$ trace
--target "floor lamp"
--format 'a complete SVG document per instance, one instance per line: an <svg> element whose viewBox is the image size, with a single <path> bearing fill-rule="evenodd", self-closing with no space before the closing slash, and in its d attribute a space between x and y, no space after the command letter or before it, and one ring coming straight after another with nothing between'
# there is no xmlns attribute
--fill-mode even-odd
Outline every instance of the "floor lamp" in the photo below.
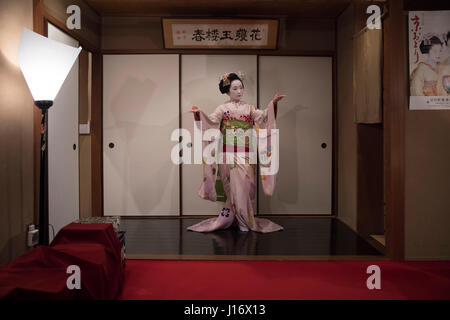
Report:
<svg viewBox="0 0 450 320"><path fill-rule="evenodd" d="M40 165L40 189L39 212L39 245L48 245L49 241L49 223L48 210L45 209L45 197L48 192L46 187L47 175L45 168L47 157L47 127L46 123L47 111L53 104L54 100L72 67L82 49L69 46L42 36L24 27L19 46L18 55L19 65L30 91L36 106L42 111L41 132Z"/></svg>

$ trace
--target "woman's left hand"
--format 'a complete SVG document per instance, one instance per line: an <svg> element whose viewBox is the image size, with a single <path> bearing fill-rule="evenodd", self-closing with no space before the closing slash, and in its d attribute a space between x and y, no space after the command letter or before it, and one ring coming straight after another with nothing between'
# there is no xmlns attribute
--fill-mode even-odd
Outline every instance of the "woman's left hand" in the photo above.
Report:
<svg viewBox="0 0 450 320"><path fill-rule="evenodd" d="M274 96L273 101L273 103L276 103L280 100L286 96L287 95L281 95L278 93Z"/></svg>

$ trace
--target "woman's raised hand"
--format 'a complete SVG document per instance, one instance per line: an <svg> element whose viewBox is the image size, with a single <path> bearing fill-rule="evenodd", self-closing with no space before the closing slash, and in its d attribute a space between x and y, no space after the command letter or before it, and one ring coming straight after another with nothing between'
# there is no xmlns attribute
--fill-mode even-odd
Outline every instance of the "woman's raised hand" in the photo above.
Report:
<svg viewBox="0 0 450 320"><path fill-rule="evenodd" d="M274 96L273 101L273 103L276 103L280 100L286 96L287 95L281 95L278 93Z"/></svg>
<svg viewBox="0 0 450 320"><path fill-rule="evenodd" d="M192 106L192 108L187 112L197 112L201 110L196 106Z"/></svg>

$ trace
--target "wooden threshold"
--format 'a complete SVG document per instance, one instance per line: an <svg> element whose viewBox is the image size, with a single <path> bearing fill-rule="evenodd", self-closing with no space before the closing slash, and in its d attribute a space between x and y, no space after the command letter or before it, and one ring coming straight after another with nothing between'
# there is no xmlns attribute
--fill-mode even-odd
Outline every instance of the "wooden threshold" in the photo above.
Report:
<svg viewBox="0 0 450 320"><path fill-rule="evenodd" d="M386 256L382 255L378 256L368 255L322 255L300 256L263 255L190 255L169 255L147 254L126 254L126 259L129 260L201 260L236 261L240 260L249 261L358 261L389 260Z"/></svg>

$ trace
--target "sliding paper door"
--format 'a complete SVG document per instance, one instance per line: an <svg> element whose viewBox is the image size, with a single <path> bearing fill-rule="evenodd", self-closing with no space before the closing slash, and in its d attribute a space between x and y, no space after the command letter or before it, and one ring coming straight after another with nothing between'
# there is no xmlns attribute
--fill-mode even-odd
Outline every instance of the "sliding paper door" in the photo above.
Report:
<svg viewBox="0 0 450 320"><path fill-rule="evenodd" d="M278 107L277 124L279 129L280 151L280 164L275 191L272 197L265 196L261 188L259 188L259 214L331 214L332 164L332 57L326 57L260 56L259 61L259 95L260 107L264 108L277 92L288 95L285 99L281 100Z"/></svg>
<svg viewBox="0 0 450 320"><path fill-rule="evenodd" d="M174 144L170 139L172 131L179 127L179 56L174 54L163 55L155 54L146 55L103 55L103 149L104 189L104 215L141 216L170 216L179 214L179 167L171 162L170 154Z"/></svg>
<svg viewBox="0 0 450 320"><path fill-rule="evenodd" d="M244 92L243 101L256 105L257 63L256 55L183 55L181 72L182 76L181 81L181 93L182 127L189 130L193 138L194 119L193 114L187 111L194 105L197 106L207 114L212 113L216 107L228 100L229 96L220 92L218 87L219 81L219 77L225 73L241 71L246 74L244 82L245 87ZM220 211L224 203L222 202L213 202L202 199L198 196L198 190L202 181L202 164L182 164L182 207L183 215L217 215Z"/></svg>
<svg viewBox="0 0 450 320"><path fill-rule="evenodd" d="M54 227L54 235L63 227L79 218L79 141L78 128L79 96L79 60L77 59L62 86L54 101L53 105L48 111L48 180L49 224ZM48 38L74 47L78 47L80 43L53 25L48 23ZM51 241L53 237L53 229L50 228L49 240Z"/></svg>

